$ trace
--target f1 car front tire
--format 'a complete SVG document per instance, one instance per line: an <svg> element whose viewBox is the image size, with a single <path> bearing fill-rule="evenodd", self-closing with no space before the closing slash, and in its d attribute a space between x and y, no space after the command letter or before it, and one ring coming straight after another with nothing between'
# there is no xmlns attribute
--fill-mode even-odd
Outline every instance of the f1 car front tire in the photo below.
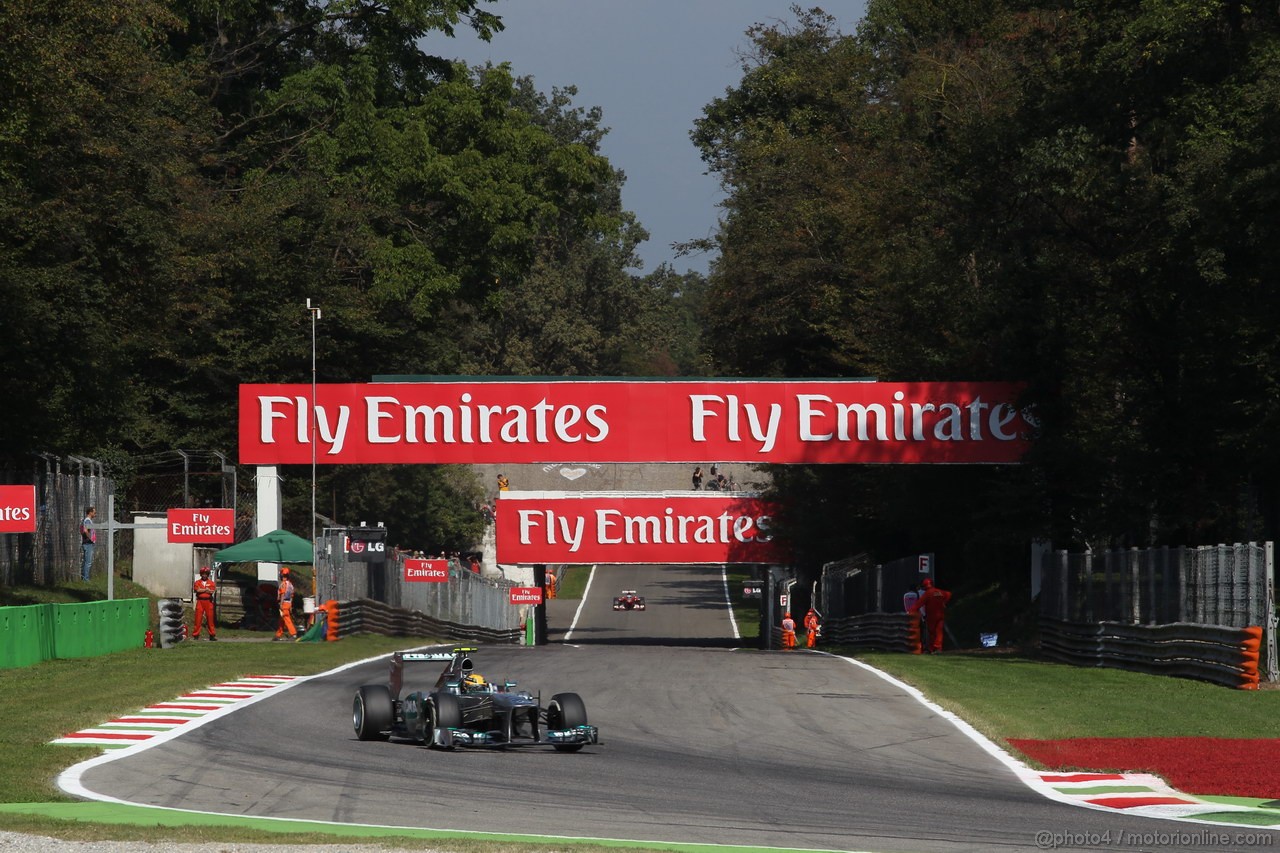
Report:
<svg viewBox="0 0 1280 853"><path fill-rule="evenodd" d="M547 723L548 729L559 730L568 729L587 724L587 716L584 702L577 693L560 693L552 697L547 708ZM582 749L582 744L555 745L555 750L563 752L576 752Z"/></svg>
<svg viewBox="0 0 1280 853"><path fill-rule="evenodd" d="M366 685L359 688L354 698L352 715L353 725L357 738L362 741L381 739L388 739L393 720L394 712L390 691L386 685Z"/></svg>

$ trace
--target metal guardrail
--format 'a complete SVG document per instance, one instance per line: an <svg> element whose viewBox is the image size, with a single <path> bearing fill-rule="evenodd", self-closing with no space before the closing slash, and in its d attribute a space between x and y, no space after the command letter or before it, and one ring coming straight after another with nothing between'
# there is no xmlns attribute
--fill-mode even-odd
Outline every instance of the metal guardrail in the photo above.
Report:
<svg viewBox="0 0 1280 853"><path fill-rule="evenodd" d="M343 637L358 634L376 634L386 636L439 637L443 639L516 644L521 642L524 632L520 627L505 630L455 623L431 617L419 611L409 611L369 599L339 602L338 636Z"/></svg>
<svg viewBox="0 0 1280 853"><path fill-rule="evenodd" d="M1041 652L1048 658L1076 665L1112 667L1151 674L1179 676L1244 689L1256 689L1259 682L1259 649L1263 633L1261 627L1238 628L1190 623L1174 623L1150 626L1110 622L1080 623L1041 616Z"/></svg>

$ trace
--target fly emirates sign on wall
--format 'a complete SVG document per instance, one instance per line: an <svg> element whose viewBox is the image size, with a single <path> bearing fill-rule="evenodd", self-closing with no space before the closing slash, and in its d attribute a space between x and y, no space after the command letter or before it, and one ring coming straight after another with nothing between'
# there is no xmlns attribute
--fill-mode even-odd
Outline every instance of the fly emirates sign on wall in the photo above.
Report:
<svg viewBox="0 0 1280 853"><path fill-rule="evenodd" d="M1016 404L1020 386L1013 383L895 383L831 380L728 381L716 380L624 381L496 380L316 385L314 412L311 385L241 385L239 404L240 463L253 465L308 464L312 461L311 436L316 435L315 461L323 464L448 463L646 462L811 464L816 463L1017 463L1025 450L1032 425Z"/></svg>
<svg viewBox="0 0 1280 853"><path fill-rule="evenodd" d="M499 494L496 522L497 562L514 564L575 563L625 564L630 563L779 563L787 559L785 548L772 536L771 524L777 508L753 497L714 492L690 492L630 495L621 493L508 492Z"/></svg>

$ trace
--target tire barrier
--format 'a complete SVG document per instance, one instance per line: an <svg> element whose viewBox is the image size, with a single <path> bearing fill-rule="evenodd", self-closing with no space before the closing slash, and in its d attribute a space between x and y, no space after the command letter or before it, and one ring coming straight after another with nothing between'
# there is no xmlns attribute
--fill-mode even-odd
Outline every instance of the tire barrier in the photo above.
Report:
<svg viewBox="0 0 1280 853"><path fill-rule="evenodd" d="M159 625L159 645L162 649L171 648L184 640L186 636L186 627L182 600L178 598L165 598L157 600L157 605Z"/></svg>
<svg viewBox="0 0 1280 853"><path fill-rule="evenodd" d="M418 611L409 611L369 599L338 603L342 616L337 628L338 638L360 634L376 634L387 636L439 637L443 639L515 644L520 643L523 633L519 628L500 630L448 622L430 617Z"/></svg>
<svg viewBox="0 0 1280 853"><path fill-rule="evenodd" d="M1079 666L1103 666L1151 674L1189 678L1241 689L1259 689L1259 661L1263 630L1257 626L1238 628L1189 623L1173 623L1161 625L1137 625L1111 622L1077 623L1042 617L1040 623L1040 648L1044 657Z"/></svg>
<svg viewBox="0 0 1280 853"><path fill-rule="evenodd" d="M899 651L917 654L921 652L920 620L918 614L896 613L869 613L856 616L824 620L822 627L823 643L889 651Z"/></svg>

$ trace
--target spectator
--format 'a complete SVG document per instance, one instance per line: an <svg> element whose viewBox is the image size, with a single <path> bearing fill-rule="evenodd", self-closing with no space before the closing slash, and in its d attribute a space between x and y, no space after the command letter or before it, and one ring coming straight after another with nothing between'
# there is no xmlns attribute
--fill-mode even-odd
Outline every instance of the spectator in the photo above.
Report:
<svg viewBox="0 0 1280 853"><path fill-rule="evenodd" d="M500 492L504 492L509 491L509 479L503 474L499 473L497 476L498 488Z"/></svg>
<svg viewBox="0 0 1280 853"><path fill-rule="evenodd" d="M701 490L703 482L703 473L700 466L696 466L692 474L692 490Z"/></svg>
<svg viewBox="0 0 1280 853"><path fill-rule="evenodd" d="M96 510L95 506L88 506L80 526L82 558L81 569L82 580L86 582L90 580L91 569L96 541L96 529L94 525Z"/></svg>

